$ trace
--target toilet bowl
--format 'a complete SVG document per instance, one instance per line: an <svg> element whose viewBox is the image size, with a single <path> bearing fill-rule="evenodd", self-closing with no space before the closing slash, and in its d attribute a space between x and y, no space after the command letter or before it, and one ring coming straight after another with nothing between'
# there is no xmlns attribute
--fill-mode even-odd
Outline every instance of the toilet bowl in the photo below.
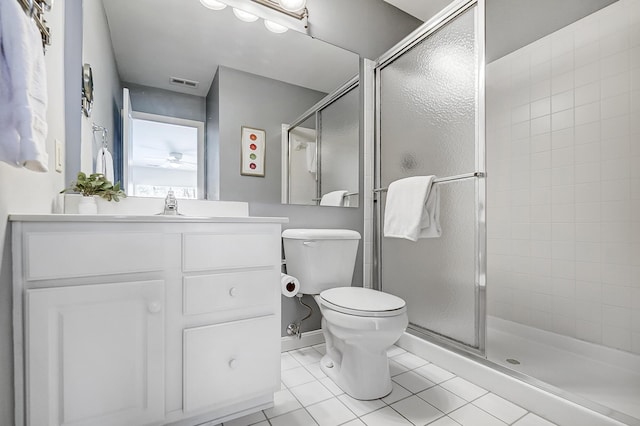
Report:
<svg viewBox="0 0 640 426"><path fill-rule="evenodd" d="M322 315L322 328L326 343L327 352L321 361L321 369L346 393L354 398L363 400L378 399L390 393L392 389L387 353L387 349L394 344L404 331L408 323L405 301L398 297L375 290L351 286L360 234L349 230L315 229L288 229L282 233L287 264L287 273L298 278L300 285L300 293L312 295L319 307Z"/></svg>
<svg viewBox="0 0 640 426"><path fill-rule="evenodd" d="M386 350L393 345L403 333L408 323L405 302L398 297L369 289L354 287L340 287L324 291L314 297L322 313L322 328L326 344L326 354L321 361L321 369L329 377L346 393L356 399L367 400L382 398L391 392L392 386Z"/></svg>

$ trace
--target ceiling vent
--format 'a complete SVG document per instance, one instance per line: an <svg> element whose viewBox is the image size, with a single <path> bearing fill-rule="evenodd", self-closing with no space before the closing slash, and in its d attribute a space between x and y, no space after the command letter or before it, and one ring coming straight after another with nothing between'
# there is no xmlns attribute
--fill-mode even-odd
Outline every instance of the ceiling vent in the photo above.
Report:
<svg viewBox="0 0 640 426"><path fill-rule="evenodd" d="M184 86L190 88L197 88L199 84L199 82L185 79L176 77L170 77L170 83L176 85Z"/></svg>

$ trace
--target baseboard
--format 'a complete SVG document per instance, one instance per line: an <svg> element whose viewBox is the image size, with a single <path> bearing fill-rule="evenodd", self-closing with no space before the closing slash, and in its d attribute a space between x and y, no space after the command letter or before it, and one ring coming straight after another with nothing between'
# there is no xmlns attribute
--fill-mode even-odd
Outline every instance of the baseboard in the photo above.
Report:
<svg viewBox="0 0 640 426"><path fill-rule="evenodd" d="M301 338L293 336L286 336L281 338L281 351L285 352L302 348L319 344L324 343L324 336L321 330L313 330L315 331L303 332Z"/></svg>
<svg viewBox="0 0 640 426"><path fill-rule="evenodd" d="M628 423L629 418L624 415L623 423L614 419L617 415L604 407L598 405L597 410L586 407L590 405L597 405L586 400L575 402L565 399L565 395L560 396L542 389L524 381L524 378L517 378L507 373L507 369L483 359L445 348L405 332L396 344L406 350L432 362L449 371L517 404L530 411L558 424L589 426L618 426L637 423ZM581 399L571 395L572 401Z"/></svg>

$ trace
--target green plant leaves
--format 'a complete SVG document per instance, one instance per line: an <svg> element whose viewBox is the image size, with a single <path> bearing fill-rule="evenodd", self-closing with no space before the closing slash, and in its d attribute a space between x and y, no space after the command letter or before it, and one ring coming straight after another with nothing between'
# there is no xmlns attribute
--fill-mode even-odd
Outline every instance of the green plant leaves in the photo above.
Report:
<svg viewBox="0 0 640 426"><path fill-rule="evenodd" d="M86 173L79 172L77 176L77 180L71 183L69 187L62 190L61 193L70 192L76 192L81 194L84 196L99 196L109 201L119 201L121 197L126 197L126 194L121 190L121 186L119 182L115 184L115 185L105 178L104 174L96 173L91 174L87 177Z"/></svg>

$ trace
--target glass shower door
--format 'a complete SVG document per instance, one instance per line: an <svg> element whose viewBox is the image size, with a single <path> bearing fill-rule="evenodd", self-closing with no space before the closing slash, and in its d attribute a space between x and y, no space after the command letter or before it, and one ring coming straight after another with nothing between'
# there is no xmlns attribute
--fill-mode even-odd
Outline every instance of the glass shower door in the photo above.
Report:
<svg viewBox="0 0 640 426"><path fill-rule="evenodd" d="M411 330L419 334L441 337L460 346L482 353L484 349L484 152L482 132L481 83L482 41L479 6L474 0L454 4L420 30L397 51L380 60L376 68L377 88L377 138L378 188L387 188L391 182L408 176L435 175L439 181L442 237L412 241L382 237L385 195L381 190L378 200L379 286L385 291L402 297L407 303Z"/></svg>

